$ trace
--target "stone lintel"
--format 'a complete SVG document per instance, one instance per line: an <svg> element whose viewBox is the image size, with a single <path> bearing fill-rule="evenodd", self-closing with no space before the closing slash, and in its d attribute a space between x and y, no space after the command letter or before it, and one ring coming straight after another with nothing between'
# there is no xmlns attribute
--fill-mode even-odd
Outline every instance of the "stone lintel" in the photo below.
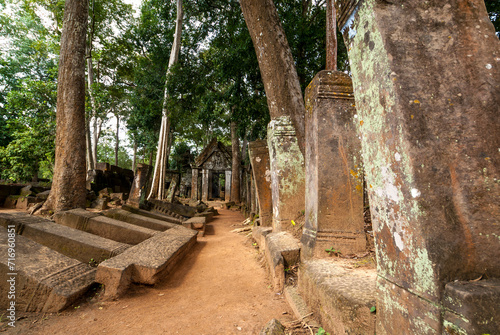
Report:
<svg viewBox="0 0 500 335"><path fill-rule="evenodd" d="M80 230L119 242L135 245L151 237L159 232L151 229L145 228L124 222L106 217L96 213L92 213L82 209L75 209L57 213L54 217L56 223Z"/></svg>
<svg viewBox="0 0 500 335"><path fill-rule="evenodd" d="M12 300L9 299L7 294L10 290L10 284L7 280L15 279L15 307L17 311L28 312L40 312L53 313L61 311L82 296L94 282L96 270L88 265L66 256L4 228L0 226L0 254L5 255L0 260L0 308L5 311ZM9 264L7 256L9 247L8 242L15 241L15 267Z"/></svg>
<svg viewBox="0 0 500 335"><path fill-rule="evenodd" d="M78 260L84 263L94 262L99 263L104 260L114 256L126 250L130 245L118 242L76 229L57 224L52 221L42 218L25 214L18 214L14 215L4 214L0 214L0 226L15 226L16 233L52 249L67 256Z"/></svg>
<svg viewBox="0 0 500 335"><path fill-rule="evenodd" d="M172 228L176 226L174 223L166 222L162 220L141 215L132 213L122 209L116 208L117 209L112 209L102 212L105 216L139 226L153 230L164 231L168 229Z"/></svg>
<svg viewBox="0 0 500 335"><path fill-rule="evenodd" d="M109 298L116 298L125 293L131 283L137 283L150 285L154 285L161 278L170 272L174 267L187 253L196 242L197 231L178 226L161 233L160 233L145 241L128 249L129 250L98 265L96 277L96 281L105 286L105 296Z"/></svg>

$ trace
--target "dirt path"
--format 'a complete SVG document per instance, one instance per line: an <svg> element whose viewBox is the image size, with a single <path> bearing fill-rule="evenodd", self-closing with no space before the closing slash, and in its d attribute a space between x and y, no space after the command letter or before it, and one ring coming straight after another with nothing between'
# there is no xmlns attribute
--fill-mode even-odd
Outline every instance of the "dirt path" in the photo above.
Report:
<svg viewBox="0 0 500 335"><path fill-rule="evenodd" d="M265 269L260 264L257 251L246 237L230 232L244 220L239 212L219 209L220 215L215 217L205 236L198 238L198 242L194 249L182 262L173 275L165 279L154 287L134 286L125 297L117 301L99 302L97 298L92 301L79 304L58 315L48 315L46 320L40 316L18 321L16 329L8 329L7 334L118 334L122 335L135 334L257 334L270 319L277 318L284 323L294 320L292 313L283 296L272 293Z"/></svg>

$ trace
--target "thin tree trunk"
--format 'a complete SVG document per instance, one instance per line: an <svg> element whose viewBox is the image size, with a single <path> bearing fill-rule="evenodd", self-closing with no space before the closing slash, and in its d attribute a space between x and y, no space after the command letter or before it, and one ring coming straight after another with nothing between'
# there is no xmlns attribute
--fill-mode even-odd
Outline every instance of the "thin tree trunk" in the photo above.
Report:
<svg viewBox="0 0 500 335"><path fill-rule="evenodd" d="M136 140L134 140L133 151L132 169L132 170L135 174L136 167L137 153L137 144Z"/></svg>
<svg viewBox="0 0 500 335"><path fill-rule="evenodd" d="M182 23L183 17L182 0L177 0L177 13L176 26L174 40L170 56L166 77L164 96L162 111L162 119L155 166L152 185L148 199L154 198L163 199L165 195L165 172L170 152L171 143L170 128L170 120L168 110L168 97L167 85L171 68L177 62L181 45Z"/></svg>
<svg viewBox="0 0 500 335"><path fill-rule="evenodd" d="M242 158L241 160L244 162L248 161L247 160L248 154L248 141L247 134L245 131L245 135L242 144L242 148L241 152Z"/></svg>
<svg viewBox="0 0 500 335"><path fill-rule="evenodd" d="M120 121L119 115L115 115L117 120L116 128L115 145L115 166L118 166L118 160L119 142L119 119Z"/></svg>
<svg viewBox="0 0 500 335"><path fill-rule="evenodd" d="M85 122L85 44L88 15L88 0L66 0L64 12L63 31L62 29L58 77L56 127L56 146L54 176L50 194L42 209L43 212L51 211L55 212L77 208L85 208L86 201Z"/></svg>
<svg viewBox="0 0 500 335"><path fill-rule="evenodd" d="M85 126L86 146L86 155L87 167L87 171L96 169L95 168L95 162L93 158L92 151L92 146L90 130L90 123L88 119L86 119Z"/></svg>
<svg viewBox="0 0 500 335"><path fill-rule="evenodd" d="M93 133L92 150L93 160L95 165L97 165L97 147L101 132L102 128L102 120L100 119L94 118L93 127Z"/></svg>
<svg viewBox="0 0 500 335"><path fill-rule="evenodd" d="M326 23L326 70L337 71L337 47L336 24L336 10L332 0L327 0L327 5L326 16L327 14Z"/></svg>
<svg viewBox="0 0 500 335"><path fill-rule="evenodd" d="M295 128L299 147L304 156L305 150L305 107L302 93L293 58L283 29L280 22L276 8L272 0L240 0L242 11L254 45L262 78L265 88L269 111L272 119L282 116L289 116Z"/></svg>
<svg viewBox="0 0 500 335"><path fill-rule="evenodd" d="M232 121L230 125L231 131L232 156L231 188L230 199L236 203L241 203L240 188L240 176L241 158L241 154L238 135L237 134L237 126L236 122Z"/></svg>

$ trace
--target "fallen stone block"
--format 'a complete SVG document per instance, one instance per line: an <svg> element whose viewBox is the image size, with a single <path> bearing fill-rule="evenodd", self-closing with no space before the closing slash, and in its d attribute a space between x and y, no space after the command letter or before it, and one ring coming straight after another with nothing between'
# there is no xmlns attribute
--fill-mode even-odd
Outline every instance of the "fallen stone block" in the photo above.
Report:
<svg viewBox="0 0 500 335"><path fill-rule="evenodd" d="M214 215L214 213L209 211L206 211L201 213L197 213L196 212L195 217L205 217L207 220L207 222L211 221Z"/></svg>
<svg viewBox="0 0 500 335"><path fill-rule="evenodd" d="M152 206L152 210L167 214L172 215L171 213L184 217L194 217L197 212L196 208L179 204L175 204L170 202L158 200L150 200L149 202Z"/></svg>
<svg viewBox="0 0 500 335"><path fill-rule="evenodd" d="M204 236L206 229L207 218L202 216L203 217L194 217L187 220L183 222L183 226L190 229L196 230L199 232L199 236Z"/></svg>
<svg viewBox="0 0 500 335"><path fill-rule="evenodd" d="M99 263L120 253L130 247L130 245L118 242L79 230L58 224L46 219L25 214L4 214L0 213L0 226L6 227L10 226L14 226L17 234L36 242L67 256L78 260L85 263Z"/></svg>
<svg viewBox="0 0 500 335"><path fill-rule="evenodd" d="M95 280L96 269L74 259L70 258L15 233L13 227L6 229L0 226L0 254L8 255L10 248L15 250L15 257L10 261L6 256L0 258L0 304L0 308L5 311L8 306L15 300L15 311L30 312L44 312L51 313L61 311L86 293ZM15 291L15 299L10 300L8 292ZM11 283L15 283L14 287Z"/></svg>
<svg viewBox="0 0 500 335"><path fill-rule="evenodd" d="M177 226L164 232L160 233L145 241L128 249L123 253L99 264L97 270L96 281L105 286L105 296L109 298L117 298L127 290L131 283L136 283L153 285L163 276L171 272L173 268L187 253L196 242L196 232L179 226Z"/></svg>
<svg viewBox="0 0 500 335"><path fill-rule="evenodd" d="M252 229L252 238L254 239L261 249L261 250L265 250L265 239L268 234L272 233L272 227L254 226Z"/></svg>
<svg viewBox="0 0 500 335"><path fill-rule="evenodd" d="M132 224L109 218L97 213L93 213L82 209L75 209L57 213L54 217L56 223L80 230L122 243L135 245L149 238L158 233L158 231L138 226Z"/></svg>
<svg viewBox="0 0 500 335"><path fill-rule="evenodd" d="M141 215L147 217L153 218L159 220L165 221L177 224L182 224L183 220L167 215L160 213L153 212L141 209L127 205L123 205L121 209L128 211L132 213Z"/></svg>
<svg viewBox="0 0 500 335"><path fill-rule="evenodd" d="M291 308L297 320L301 320L305 322L310 326L314 328L318 328L321 326L317 322L313 317L314 313L312 313L302 296L298 293L298 288L294 286L287 285L284 290L285 299L287 300L288 304Z"/></svg>
<svg viewBox="0 0 500 335"><path fill-rule="evenodd" d="M137 214L132 213L122 209L116 208L118 209L113 209L102 212L105 216L139 226L150 229L160 231L164 231L168 229L172 228L176 226L176 224Z"/></svg>
<svg viewBox="0 0 500 335"><path fill-rule="evenodd" d="M275 292L280 292L284 289L285 277L285 269L288 267L299 263L300 259L300 246L297 239L296 239L290 234L286 232L276 232L274 233L269 233L265 239L265 253L267 262L271 275Z"/></svg>
<svg viewBox="0 0 500 335"><path fill-rule="evenodd" d="M376 306L376 269L347 269L334 261L324 260L301 261L298 274L299 291L301 295L317 317L320 323L326 331L332 334L374 334L376 317L370 310Z"/></svg>
<svg viewBox="0 0 500 335"><path fill-rule="evenodd" d="M16 208L16 206L18 199L22 196L16 195L10 195L6 197L3 207L5 208L12 209Z"/></svg>

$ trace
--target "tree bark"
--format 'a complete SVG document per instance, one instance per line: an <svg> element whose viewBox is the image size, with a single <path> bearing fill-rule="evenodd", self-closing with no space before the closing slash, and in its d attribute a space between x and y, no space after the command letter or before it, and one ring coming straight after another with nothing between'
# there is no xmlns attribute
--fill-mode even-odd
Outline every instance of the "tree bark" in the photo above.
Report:
<svg viewBox="0 0 500 335"><path fill-rule="evenodd" d="M236 203L241 203L240 190L240 176L241 158L241 154L238 135L237 134L237 126L236 122L232 121L230 125L231 131L232 156L231 190L230 199Z"/></svg>
<svg viewBox="0 0 500 335"><path fill-rule="evenodd" d="M162 111L162 119L159 139L152 186L148 199L154 198L163 199L165 196L165 172L167 168L167 164L171 146L170 125L170 120L168 110L168 94L167 87L170 71L173 65L177 63L181 45L182 23L183 17L182 0L177 0L177 14L174 41L171 52L166 77L164 96Z"/></svg>
<svg viewBox="0 0 500 335"><path fill-rule="evenodd" d="M336 24L336 10L332 0L327 0L326 21L326 70L337 71L337 47Z"/></svg>
<svg viewBox="0 0 500 335"><path fill-rule="evenodd" d="M135 139L134 138L133 152L132 169L135 175L136 166L137 154L137 143Z"/></svg>
<svg viewBox="0 0 500 335"><path fill-rule="evenodd" d="M84 0L66 0L64 14L63 28L61 38L61 43L58 78L56 126L56 148L54 174L51 192L42 210L55 212L77 208L85 208L86 201L85 120L85 44L88 14L88 2Z"/></svg>
<svg viewBox="0 0 500 335"><path fill-rule="evenodd" d="M255 48L261 74L265 89L271 120L281 116L289 116L295 128L299 147L304 156L305 150L305 107L299 81L290 48L278 16L276 8L272 0L240 0L240 4Z"/></svg>
<svg viewBox="0 0 500 335"><path fill-rule="evenodd" d="M116 127L115 144L115 166L118 166L118 160L119 142L119 115L115 114L117 121Z"/></svg>

